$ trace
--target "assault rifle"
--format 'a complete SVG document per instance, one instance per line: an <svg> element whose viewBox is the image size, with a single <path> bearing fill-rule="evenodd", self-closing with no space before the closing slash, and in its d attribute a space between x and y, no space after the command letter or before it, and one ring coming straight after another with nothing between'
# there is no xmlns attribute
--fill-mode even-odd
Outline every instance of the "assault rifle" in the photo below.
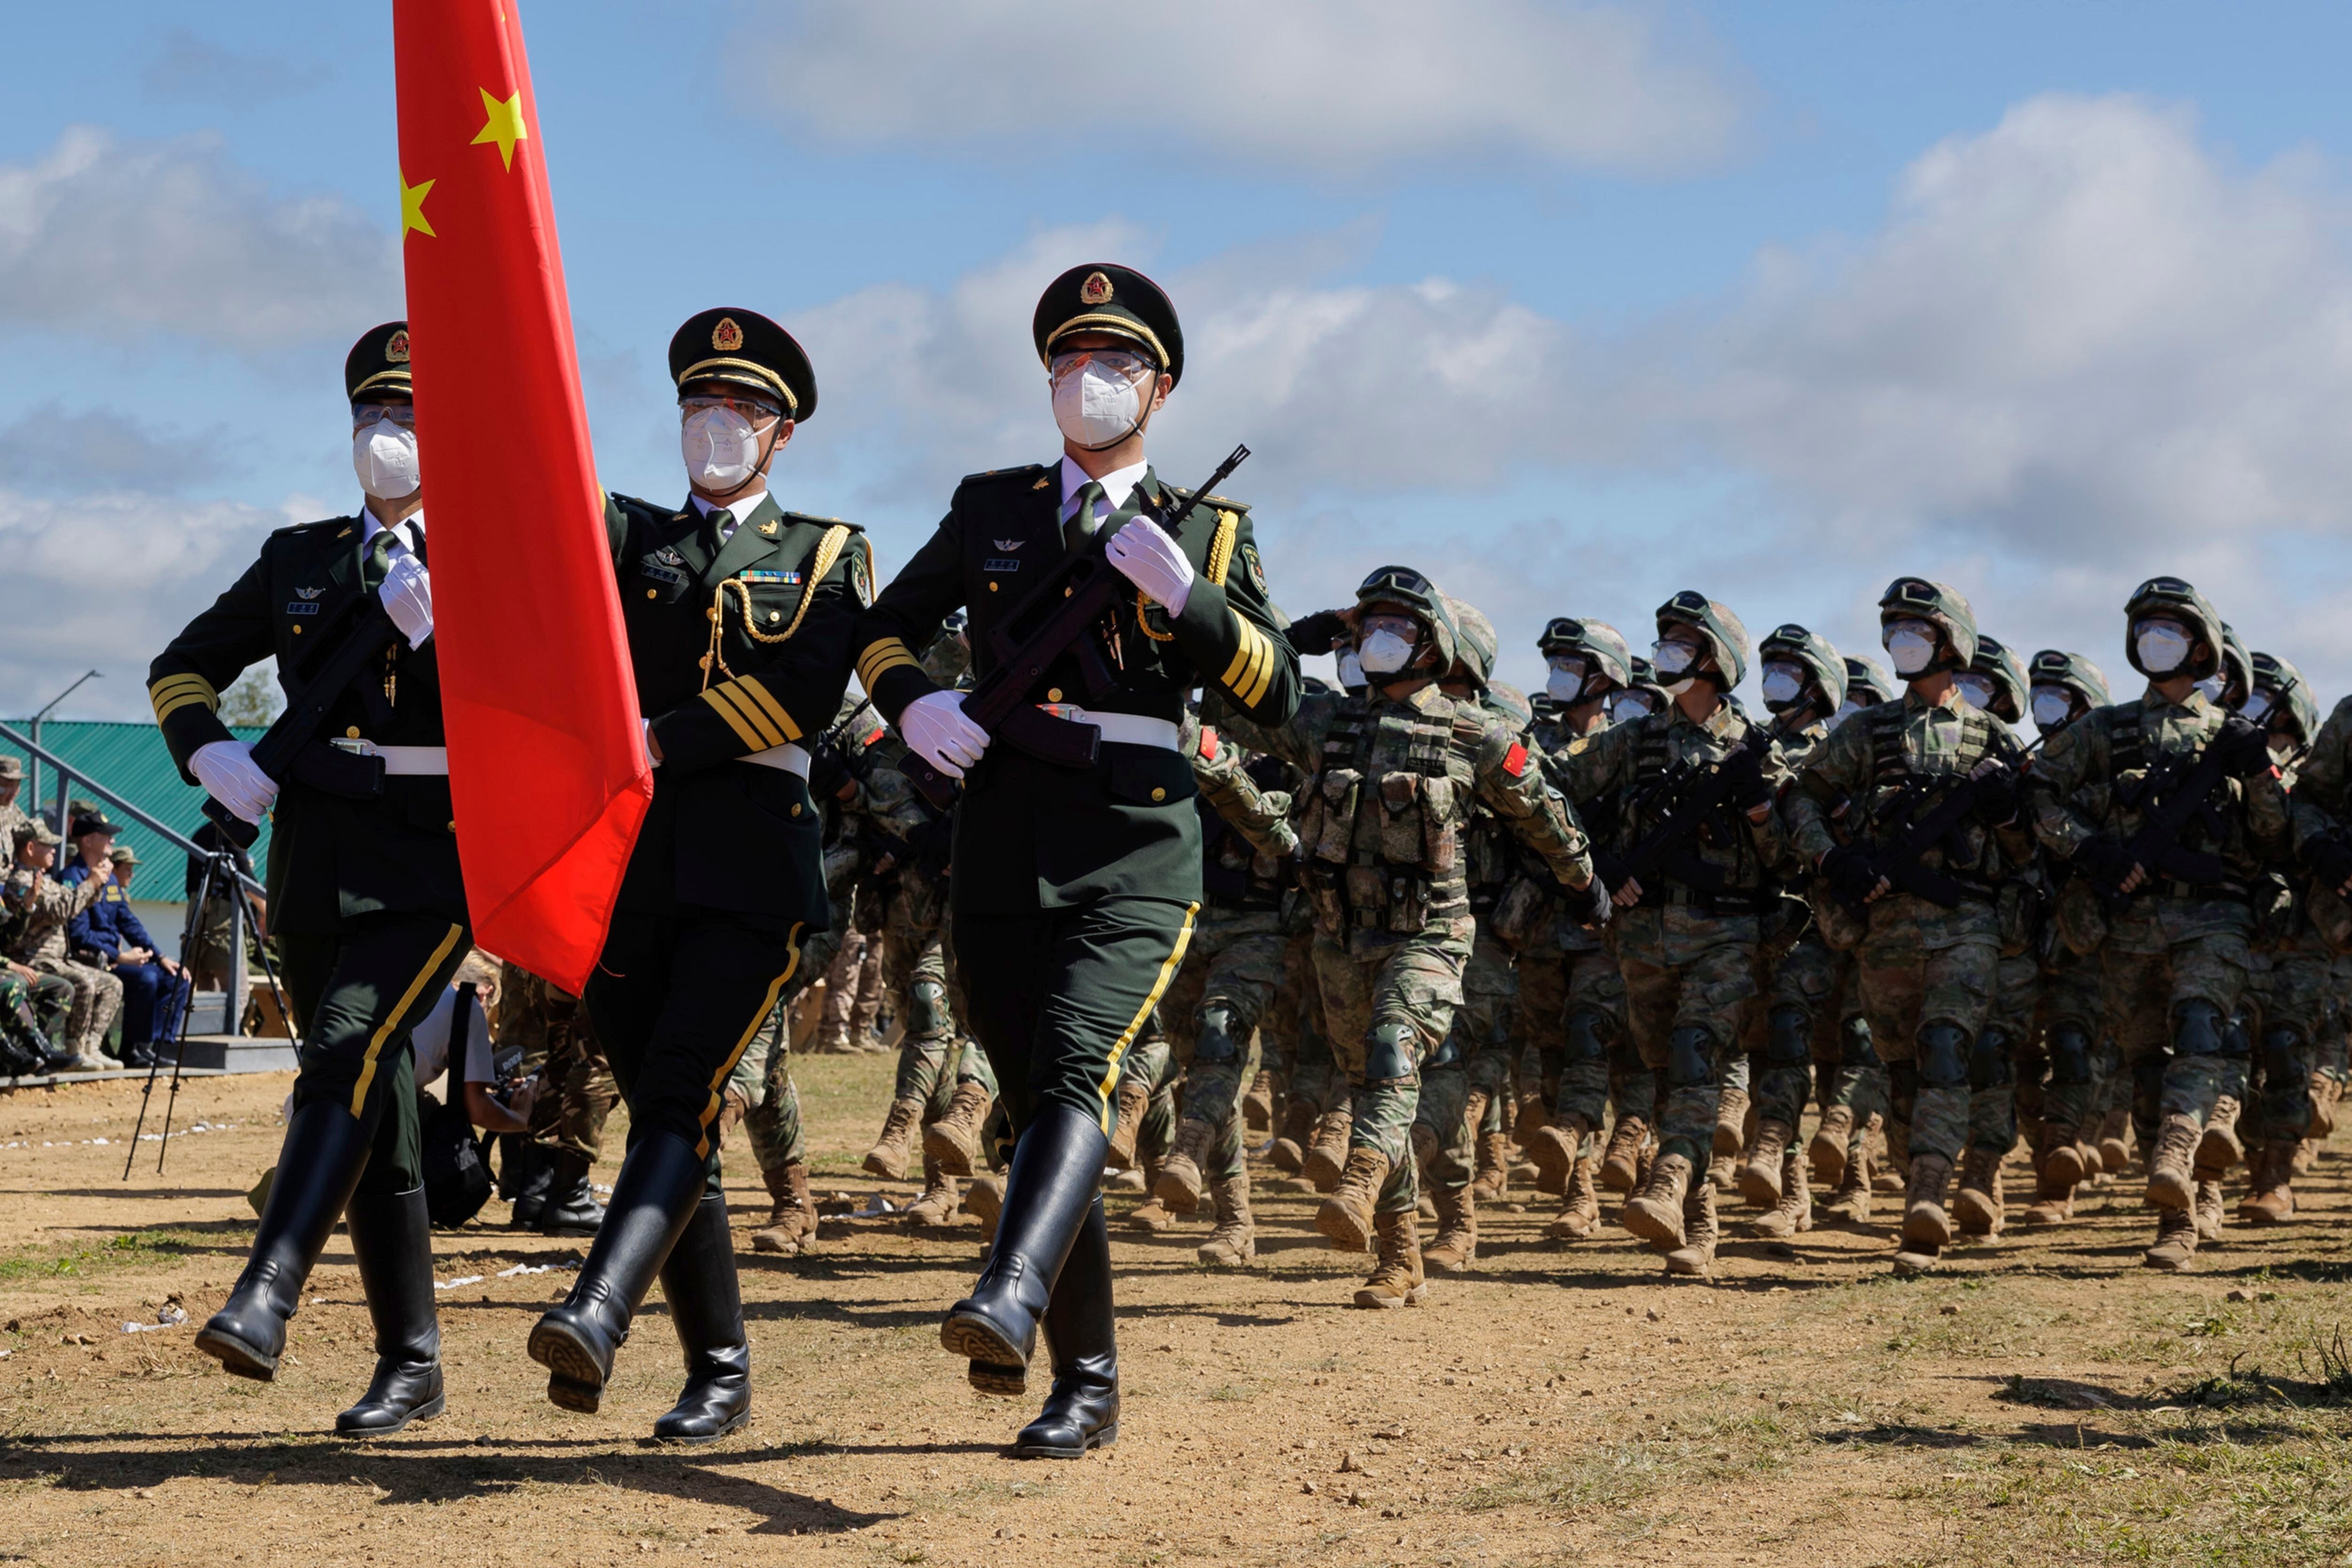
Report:
<svg viewBox="0 0 2352 1568"><path fill-rule="evenodd" d="M1895 842L1869 855L1872 870L1894 890L1907 893L1947 909L1954 908L1971 891L1959 880L1923 863L1924 853L1941 843L1979 808L1981 779L1972 774L1945 790L1931 810L1910 822ZM2026 758L2048 738L2043 735L2002 767L2020 772ZM1861 904L1840 898L1859 915Z"/></svg>
<svg viewBox="0 0 2352 1568"><path fill-rule="evenodd" d="M1598 857L1595 875L1612 894L1629 881L1643 881L1660 869L1678 881L1705 893L1720 894L1728 890L1724 870L1682 851L1685 843L1727 800L1734 783L1728 770L1734 758L1749 754L1760 761L1784 732L1777 723L1769 728L1752 724L1739 747L1720 760L1702 764L1687 760L1670 769L1633 809L1636 821L1642 806L1662 800L1669 802L1662 820L1622 857Z"/></svg>
<svg viewBox="0 0 2352 1568"><path fill-rule="evenodd" d="M1074 768L1091 768L1097 758L1100 734L1097 726L1061 718L1033 703L1029 695L1051 665L1066 653L1076 656L1084 694L1090 698L1108 689L1118 677L1093 633L1100 622L1125 607L1134 586L1108 562L1104 550L1117 530L1098 528L1086 549L1066 556L989 635L995 665L963 699L963 715L991 737L1050 765ZM930 803L942 812L953 809L959 793L955 781L911 749L898 766ZM1204 484L1159 526L1176 537L1195 507L1250 455L1247 445L1238 445Z"/></svg>
<svg viewBox="0 0 2352 1568"><path fill-rule="evenodd" d="M2230 747L2254 726L2233 714L2202 747L2192 762L2172 764L2146 777L2137 801L2142 811L2142 825L2123 845L2127 862L2143 868L2151 881L2160 876L2191 883L2215 883L2227 880L2229 868L2218 853L2186 849L2177 841L2191 818L2201 810L2227 771ZM2125 907L2135 895L2094 876L2093 887L2110 912Z"/></svg>

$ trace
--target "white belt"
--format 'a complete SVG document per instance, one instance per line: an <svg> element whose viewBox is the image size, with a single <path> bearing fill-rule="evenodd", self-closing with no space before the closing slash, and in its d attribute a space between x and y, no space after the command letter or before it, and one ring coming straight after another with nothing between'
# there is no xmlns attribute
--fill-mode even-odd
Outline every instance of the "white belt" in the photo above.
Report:
<svg viewBox="0 0 2352 1568"><path fill-rule="evenodd" d="M753 765L775 768L794 774L805 780L809 778L812 759L807 750L795 743L788 743L745 756L739 759Z"/></svg>
<svg viewBox="0 0 2352 1568"><path fill-rule="evenodd" d="M445 747L400 746L380 746L369 740L335 737L327 743L335 748L353 755L382 758L387 775L445 776L448 773L447 752Z"/></svg>
<svg viewBox="0 0 2352 1568"><path fill-rule="evenodd" d="M1181 732L1176 723L1147 716L1118 713L1097 712L1065 704L1040 704L1041 709L1062 719L1097 726L1103 742L1155 747L1173 751L1181 749Z"/></svg>

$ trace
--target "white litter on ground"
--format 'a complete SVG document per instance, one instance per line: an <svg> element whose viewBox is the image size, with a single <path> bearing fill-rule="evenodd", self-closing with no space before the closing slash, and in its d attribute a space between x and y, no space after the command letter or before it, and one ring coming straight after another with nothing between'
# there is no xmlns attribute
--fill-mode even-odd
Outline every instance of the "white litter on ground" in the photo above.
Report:
<svg viewBox="0 0 2352 1568"><path fill-rule="evenodd" d="M446 1282L435 1281L434 1288L437 1291L448 1291L473 1284L482 1283L485 1276L478 1275L457 1277Z"/></svg>
<svg viewBox="0 0 2352 1568"><path fill-rule="evenodd" d="M556 1263L539 1265L518 1264L506 1270L499 1271L497 1277L501 1279L527 1275L541 1274L552 1271L577 1271L582 1265L580 1260L567 1260Z"/></svg>

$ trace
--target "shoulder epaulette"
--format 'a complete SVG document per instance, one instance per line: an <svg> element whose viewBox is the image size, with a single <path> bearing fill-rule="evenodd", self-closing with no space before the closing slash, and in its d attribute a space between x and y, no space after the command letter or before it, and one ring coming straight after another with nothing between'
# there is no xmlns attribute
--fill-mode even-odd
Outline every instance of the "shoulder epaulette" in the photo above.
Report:
<svg viewBox="0 0 2352 1568"><path fill-rule="evenodd" d="M356 517L345 516L289 525L272 530L272 537L289 537L331 530L354 526L359 521Z"/></svg>
<svg viewBox="0 0 2352 1568"><path fill-rule="evenodd" d="M621 493L607 491L605 496L608 501L625 510L664 518L673 518L682 515L677 508L646 500Z"/></svg>
<svg viewBox="0 0 2352 1568"><path fill-rule="evenodd" d="M1235 511L1244 512L1249 509L1249 503L1223 496L1210 494L1202 497L1205 504ZM1164 484L1163 488L1180 500L1189 499L1195 494L1187 487Z"/></svg>
<svg viewBox="0 0 2352 1568"><path fill-rule="evenodd" d="M783 520L791 524L811 526L828 528L835 527L846 528L855 532L864 533L863 527L837 517L824 517L787 511L782 514Z"/></svg>
<svg viewBox="0 0 2352 1568"><path fill-rule="evenodd" d="M984 471L965 476L959 483L959 488L982 483L1001 484L1021 479L1033 479L1037 476L1047 473L1047 465L1032 464L1018 467Z"/></svg>

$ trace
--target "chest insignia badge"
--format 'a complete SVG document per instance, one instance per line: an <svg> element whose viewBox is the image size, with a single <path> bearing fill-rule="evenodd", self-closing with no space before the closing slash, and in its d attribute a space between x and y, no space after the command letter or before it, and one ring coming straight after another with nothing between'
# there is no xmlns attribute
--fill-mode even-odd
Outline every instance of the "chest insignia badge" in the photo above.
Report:
<svg viewBox="0 0 2352 1568"><path fill-rule="evenodd" d="M1017 539L996 539L992 541L1001 552L1010 553L1025 547L1025 541Z"/></svg>
<svg viewBox="0 0 2352 1568"><path fill-rule="evenodd" d="M758 583L774 583L785 586L799 586L803 580L802 571L795 570L745 570L738 574L740 580Z"/></svg>
<svg viewBox="0 0 2352 1568"><path fill-rule="evenodd" d="M662 564L675 567L683 565L683 559L674 549L664 547L655 551L653 559Z"/></svg>
<svg viewBox="0 0 2352 1568"><path fill-rule="evenodd" d="M305 601L315 601L324 593L324 587L310 587L295 589L299 600Z"/></svg>

